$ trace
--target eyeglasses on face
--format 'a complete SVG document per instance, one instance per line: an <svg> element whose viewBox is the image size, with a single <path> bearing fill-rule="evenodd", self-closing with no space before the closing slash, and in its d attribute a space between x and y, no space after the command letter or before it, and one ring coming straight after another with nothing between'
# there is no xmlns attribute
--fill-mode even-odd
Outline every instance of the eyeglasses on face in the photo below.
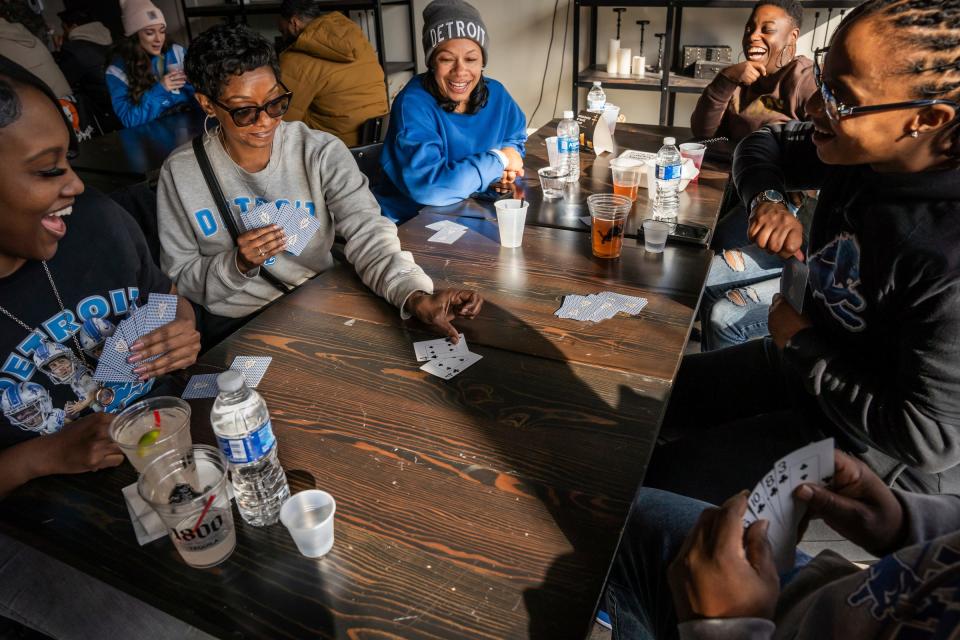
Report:
<svg viewBox="0 0 960 640"><path fill-rule="evenodd" d="M925 107L940 104L945 104L960 110L960 104L950 100L938 99L921 99L899 102L874 105L848 106L838 100L831 89L824 83L822 69L829 47L814 50L814 68L815 80L822 97L828 117L834 122L838 122L842 119L860 114Z"/></svg>
<svg viewBox="0 0 960 640"><path fill-rule="evenodd" d="M281 84L286 93L259 106L248 106L232 108L216 99L212 100L215 104L227 112L236 126L245 127L255 124L259 119L261 112L266 112L268 116L275 119L280 118L288 111L293 93Z"/></svg>

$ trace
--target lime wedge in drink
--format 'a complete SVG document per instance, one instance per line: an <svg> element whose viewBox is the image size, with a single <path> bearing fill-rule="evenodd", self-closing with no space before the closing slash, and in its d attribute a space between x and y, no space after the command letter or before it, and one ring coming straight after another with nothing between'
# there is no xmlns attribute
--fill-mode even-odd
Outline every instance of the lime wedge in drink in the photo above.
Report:
<svg viewBox="0 0 960 640"><path fill-rule="evenodd" d="M137 446L137 453L139 457L146 457L148 450L157 440L161 433L159 429L154 429L143 434L139 440Z"/></svg>

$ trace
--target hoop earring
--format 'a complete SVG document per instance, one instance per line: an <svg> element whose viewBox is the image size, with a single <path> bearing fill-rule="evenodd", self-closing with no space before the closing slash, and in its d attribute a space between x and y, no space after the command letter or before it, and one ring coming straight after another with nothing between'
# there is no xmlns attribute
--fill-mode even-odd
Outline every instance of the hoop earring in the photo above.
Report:
<svg viewBox="0 0 960 640"><path fill-rule="evenodd" d="M782 68L786 65L783 61L783 55L790 46L792 46L793 50L790 57L791 62L796 56L796 44L792 45L789 45L783 48L778 56L777 64L777 68Z"/></svg>
<svg viewBox="0 0 960 640"><path fill-rule="evenodd" d="M203 125L204 131L208 138L213 139L218 134L219 128L219 123L215 117L208 115L205 118ZM217 126L212 132L209 126L209 122L211 119L217 122Z"/></svg>

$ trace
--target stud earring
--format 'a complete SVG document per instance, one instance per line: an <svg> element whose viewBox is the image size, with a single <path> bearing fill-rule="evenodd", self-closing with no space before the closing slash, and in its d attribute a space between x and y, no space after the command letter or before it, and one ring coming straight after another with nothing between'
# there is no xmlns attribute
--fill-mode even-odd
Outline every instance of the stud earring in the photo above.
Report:
<svg viewBox="0 0 960 640"><path fill-rule="evenodd" d="M911 137L914 138L918 138L919 136L919 131L915 130L913 130L910 134Z"/></svg>

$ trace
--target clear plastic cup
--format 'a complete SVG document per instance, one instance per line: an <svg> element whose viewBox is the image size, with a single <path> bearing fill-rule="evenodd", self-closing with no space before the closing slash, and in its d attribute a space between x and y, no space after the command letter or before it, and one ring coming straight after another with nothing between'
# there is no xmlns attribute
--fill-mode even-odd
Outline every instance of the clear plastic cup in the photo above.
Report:
<svg viewBox="0 0 960 640"><path fill-rule="evenodd" d="M694 165L698 171L701 169L702 163L705 155L706 147L705 145L698 143L684 143L679 146L680 155L684 158L688 158L693 161ZM699 174L691 180L695 183L698 182Z"/></svg>
<svg viewBox="0 0 960 640"><path fill-rule="evenodd" d="M328 493L318 490L307 490L295 494L285 501L280 512L280 520L289 531L301 554L308 557L321 557L330 551L334 543L334 518L336 507L335 499Z"/></svg>
<svg viewBox="0 0 960 640"><path fill-rule="evenodd" d="M621 109L619 106L613 104L607 103L604 108L603 115L611 135L613 135L617 124Z"/></svg>
<svg viewBox="0 0 960 640"><path fill-rule="evenodd" d="M672 226L670 223L658 220L648 219L643 221L642 225L644 236L644 244L646 251L654 253L660 253L664 251L665 246L669 232Z"/></svg>
<svg viewBox="0 0 960 640"><path fill-rule="evenodd" d="M190 405L176 397L156 397L130 405L113 419L109 432L111 439L117 443L135 469L140 473L151 462L158 457L170 451L176 451L185 456L192 443L190 430L191 410Z"/></svg>
<svg viewBox="0 0 960 640"><path fill-rule="evenodd" d="M595 194L588 197L587 202L591 218L591 238L593 255L600 258L618 258L621 254L626 221L632 205L630 198L626 196L615 194Z"/></svg>
<svg viewBox="0 0 960 640"><path fill-rule="evenodd" d="M507 248L515 248L521 246L527 210L530 202L516 199L498 200L495 205L501 245Z"/></svg>
<svg viewBox="0 0 960 640"><path fill-rule="evenodd" d="M548 200L560 198L564 196L568 172L559 167L553 166L541 168L538 173L544 199Z"/></svg>
<svg viewBox="0 0 960 640"><path fill-rule="evenodd" d="M170 451L154 460L144 468L137 482L138 493L158 514L168 529L171 540L185 562L192 567L207 568L220 564L232 554L236 544L236 537L231 501L226 487L228 466L219 450L211 446L197 445L185 452Z"/></svg>
<svg viewBox="0 0 960 640"><path fill-rule="evenodd" d="M550 166L555 167L559 165L559 159L558 136L552 136L545 139L548 155L548 159Z"/></svg>
<svg viewBox="0 0 960 640"><path fill-rule="evenodd" d="M615 194L628 196L632 201L636 201L640 182L642 165L638 160L627 158L616 158L610 162L613 185Z"/></svg>
<svg viewBox="0 0 960 640"><path fill-rule="evenodd" d="M182 62L176 61L178 62L172 62L167 65L167 70L169 73L182 72L183 70L183 66ZM181 91L178 89L171 91L172 94L180 95Z"/></svg>

